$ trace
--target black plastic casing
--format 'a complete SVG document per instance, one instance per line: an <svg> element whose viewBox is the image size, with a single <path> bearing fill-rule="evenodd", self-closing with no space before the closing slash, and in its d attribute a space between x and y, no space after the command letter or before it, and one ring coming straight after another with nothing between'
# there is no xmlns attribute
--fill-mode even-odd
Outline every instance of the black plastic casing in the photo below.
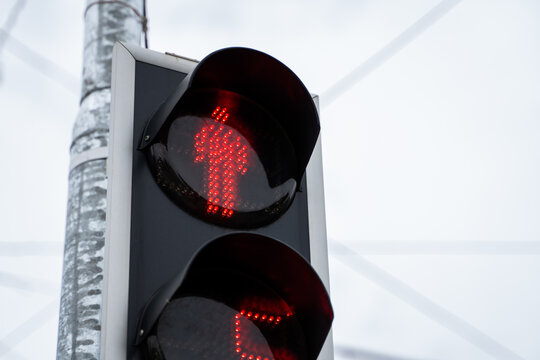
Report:
<svg viewBox="0 0 540 360"><path fill-rule="evenodd" d="M305 311L310 316L321 316L322 320L312 323L308 320L310 336L314 338L310 360L315 360L329 330L333 316L328 296L314 270L309 266L310 252L307 193L304 171L319 133L318 117L314 118L310 107L317 114L310 96L304 109L296 112L294 117L283 120L284 124L293 121L298 123L286 125L292 141L298 148L302 148L298 168L298 187L293 201L288 210L274 222L266 226L247 230L213 225L191 215L172 202L155 182L147 162L147 147L167 117L165 113L175 99L186 85L192 86L197 67L191 75L137 61L135 67L135 97L130 255L127 360L144 360L144 341L155 325L161 311L166 304L152 299L168 299L175 291L193 263L203 264L206 260L198 260L197 255L205 253L204 248L218 238L242 239L244 246L250 233L254 235L251 253L257 249L257 236L275 240L277 249L283 244L300 256L285 256L283 261L275 263L282 273L290 273L291 277L298 276L298 265L308 275L312 288L298 290L303 296L291 294L292 301L307 304L305 300L313 292L313 300L322 302L312 309L323 309L323 314L312 314L315 310ZM217 70L221 65L208 61L199 83L205 86L212 82L211 72ZM254 93L257 99L273 95L267 88ZM274 96L273 100L264 106L277 106L287 98L278 99ZM256 84L240 86L236 89L249 94L248 87ZM302 135L300 129L311 125L315 127ZM279 85L268 77L269 86L274 87ZM281 285L277 282L274 286L282 286L287 282L282 275ZM294 279L289 284L301 284L302 280ZM215 84L224 86L231 78ZM259 268L261 272L272 272L269 268ZM304 91L309 96L302 84L296 91ZM304 125L301 116L308 119ZM272 78L279 74L270 72ZM213 251L211 257L218 261ZM242 262L241 255L236 261ZM285 259L297 259L292 262ZM246 66L241 62L236 65Z"/></svg>

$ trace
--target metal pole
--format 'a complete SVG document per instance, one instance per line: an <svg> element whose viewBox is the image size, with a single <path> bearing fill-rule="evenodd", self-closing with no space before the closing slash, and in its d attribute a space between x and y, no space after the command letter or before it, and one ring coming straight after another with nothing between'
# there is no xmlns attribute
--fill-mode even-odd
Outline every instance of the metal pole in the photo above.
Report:
<svg viewBox="0 0 540 360"><path fill-rule="evenodd" d="M84 14L85 20L83 75L80 109L74 125L70 151L71 163L69 176L68 205L63 270L57 351L57 359L99 359L100 347L102 274L105 224L107 179L106 174L106 162L108 142L112 50L116 41L139 44L146 29L146 21L143 0L105 1L86 0L87 7Z"/></svg>

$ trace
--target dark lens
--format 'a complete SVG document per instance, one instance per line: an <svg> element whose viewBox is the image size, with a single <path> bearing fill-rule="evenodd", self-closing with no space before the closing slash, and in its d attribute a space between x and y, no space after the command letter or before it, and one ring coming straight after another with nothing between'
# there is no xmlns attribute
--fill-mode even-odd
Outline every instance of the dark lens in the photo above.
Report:
<svg viewBox="0 0 540 360"><path fill-rule="evenodd" d="M294 176L295 156L293 148L284 132L269 114L256 104L237 94L224 91L212 90L188 94L185 98L154 144L150 147L149 160L156 181L172 200L195 215L209 222L231 227L256 227L273 221L286 210L292 201L296 187Z"/></svg>
<svg viewBox="0 0 540 360"><path fill-rule="evenodd" d="M241 273L221 269L207 270L195 275L190 282L184 285L177 297L168 304L159 320L157 328L157 336L161 349L167 360L301 360L306 359L306 348L304 336L293 309L275 292L257 280Z"/></svg>

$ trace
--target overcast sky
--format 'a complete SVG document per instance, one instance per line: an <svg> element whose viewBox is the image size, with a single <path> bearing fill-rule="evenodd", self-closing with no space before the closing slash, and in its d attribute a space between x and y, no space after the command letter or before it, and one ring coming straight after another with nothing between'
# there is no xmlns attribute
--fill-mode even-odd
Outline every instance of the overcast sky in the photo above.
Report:
<svg viewBox="0 0 540 360"><path fill-rule="evenodd" d="M248 46L267 52L285 63L301 78L312 93L320 94L327 222L330 254L331 293L335 310L334 335L337 359L352 358L348 348L358 349L358 359L524 359L540 359L540 95L540 2L533 0L465 0L461 1L417 0L252 1L148 0L149 48L201 59L213 50L229 46ZM0 182L0 359L51 359L55 356L71 130L78 108L82 54L84 0L25 1L14 23L7 20L16 0L0 1L0 27L10 27L11 38L0 33ZM25 248L28 241L43 241L43 247Z"/></svg>

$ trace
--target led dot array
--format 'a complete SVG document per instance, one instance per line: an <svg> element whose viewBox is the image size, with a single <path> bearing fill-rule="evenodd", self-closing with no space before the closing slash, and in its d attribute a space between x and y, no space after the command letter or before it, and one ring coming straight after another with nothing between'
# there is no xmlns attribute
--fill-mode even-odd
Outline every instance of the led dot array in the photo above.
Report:
<svg viewBox="0 0 540 360"><path fill-rule="evenodd" d="M218 214L223 217L231 217L234 213L238 189L238 175L246 175L248 159L247 150L247 141L235 131L231 129L227 129L224 125L230 116L226 107L217 106L210 116L215 122L210 125L203 126L201 130L195 135L194 142L196 153L194 163L205 163L204 191L207 198L206 213L211 214Z"/></svg>
<svg viewBox="0 0 540 360"><path fill-rule="evenodd" d="M261 312L248 311L243 309L235 315L234 329L235 345L235 352L239 355L239 359L244 360L274 360L274 358L249 353L243 346L242 336L241 319L242 318L248 319L255 323L273 325L275 326L280 324L282 320L282 316L274 314L268 314ZM289 312L284 316L289 317L293 315L293 312Z"/></svg>

